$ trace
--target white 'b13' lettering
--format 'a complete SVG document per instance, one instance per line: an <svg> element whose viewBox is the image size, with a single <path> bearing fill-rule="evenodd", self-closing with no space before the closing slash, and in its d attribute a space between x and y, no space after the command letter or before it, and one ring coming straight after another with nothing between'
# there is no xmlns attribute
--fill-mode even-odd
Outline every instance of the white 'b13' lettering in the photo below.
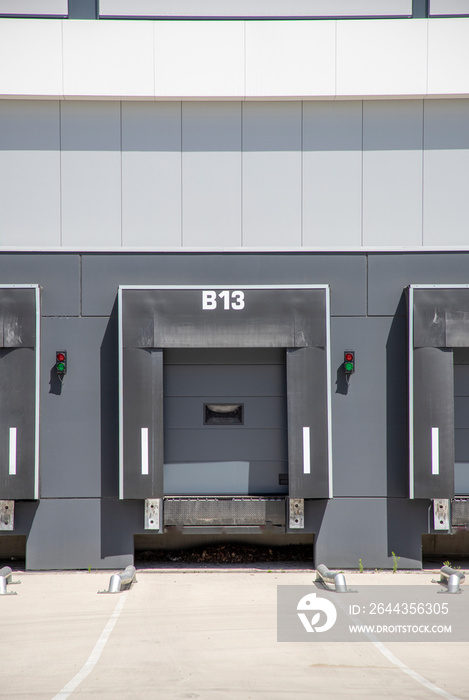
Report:
<svg viewBox="0 0 469 700"><path fill-rule="evenodd" d="M216 309L218 304L217 297L223 301L223 309L226 310L239 310L243 309L245 305L244 298L244 292L238 290L234 291L224 290L217 294L217 292L213 290L204 290L202 293L202 306L203 310L211 310Z"/></svg>

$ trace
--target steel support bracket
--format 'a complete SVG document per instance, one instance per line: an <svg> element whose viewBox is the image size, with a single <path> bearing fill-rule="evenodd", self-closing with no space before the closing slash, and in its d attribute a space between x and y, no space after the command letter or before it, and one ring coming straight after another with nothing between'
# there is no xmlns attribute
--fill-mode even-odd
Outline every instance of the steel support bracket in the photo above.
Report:
<svg viewBox="0 0 469 700"><path fill-rule="evenodd" d="M288 499L289 503L289 529L304 529L304 499L298 499Z"/></svg>
<svg viewBox="0 0 469 700"><path fill-rule="evenodd" d="M0 531L14 531L14 500L0 500Z"/></svg>
<svg viewBox="0 0 469 700"><path fill-rule="evenodd" d="M144 526L146 530L153 530L161 533L163 531L162 527L163 519L163 499L159 498L155 499L145 499L145 521Z"/></svg>
<svg viewBox="0 0 469 700"><path fill-rule="evenodd" d="M433 507L434 529L435 530L445 531L450 530L451 523L450 522L450 503L449 499L433 499Z"/></svg>

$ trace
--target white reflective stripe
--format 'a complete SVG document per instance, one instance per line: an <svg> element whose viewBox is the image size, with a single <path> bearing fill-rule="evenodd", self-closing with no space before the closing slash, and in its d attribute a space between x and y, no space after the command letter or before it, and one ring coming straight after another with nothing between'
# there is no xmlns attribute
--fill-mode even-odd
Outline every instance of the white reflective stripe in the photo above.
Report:
<svg viewBox="0 0 469 700"><path fill-rule="evenodd" d="M148 436L148 428L141 428L141 471L142 475L149 475L149 459Z"/></svg>
<svg viewBox="0 0 469 700"><path fill-rule="evenodd" d="M17 427L13 427L9 429L9 475L16 475L17 459Z"/></svg>
<svg viewBox="0 0 469 700"><path fill-rule="evenodd" d="M311 470L310 467L310 427L303 427L303 470L304 474L310 474Z"/></svg>
<svg viewBox="0 0 469 700"><path fill-rule="evenodd" d="M439 428L433 426L431 430L432 440L432 475L439 475Z"/></svg>

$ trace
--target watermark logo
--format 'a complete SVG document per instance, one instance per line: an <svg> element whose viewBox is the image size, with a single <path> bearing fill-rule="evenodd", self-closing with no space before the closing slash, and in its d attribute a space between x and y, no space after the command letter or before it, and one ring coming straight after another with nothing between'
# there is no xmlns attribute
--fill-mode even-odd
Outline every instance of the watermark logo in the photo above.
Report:
<svg viewBox="0 0 469 700"><path fill-rule="evenodd" d="M436 584L422 585L364 585L346 594L324 589L317 583L312 586L278 585L277 590L277 638L279 642L302 642L306 643L341 642L412 642L469 642L469 590L462 590L459 595L450 595Z"/></svg>
<svg viewBox="0 0 469 700"><path fill-rule="evenodd" d="M319 632L325 632L331 629L337 620L337 611L335 605L328 599L320 597L315 593L309 593L301 598L297 606L297 611L303 611L297 613L305 629L308 633ZM325 613L325 622L321 625L317 625L323 615L320 614ZM310 619L305 612L314 613Z"/></svg>

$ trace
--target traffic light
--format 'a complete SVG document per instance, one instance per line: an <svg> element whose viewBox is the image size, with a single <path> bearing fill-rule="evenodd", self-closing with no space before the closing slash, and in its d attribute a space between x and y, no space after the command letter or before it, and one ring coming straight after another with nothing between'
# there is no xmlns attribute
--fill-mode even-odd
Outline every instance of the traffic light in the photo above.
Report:
<svg viewBox="0 0 469 700"><path fill-rule="evenodd" d="M67 371L67 352L64 350L56 351L56 362L55 367L60 380L62 380Z"/></svg>
<svg viewBox="0 0 469 700"><path fill-rule="evenodd" d="M348 381L351 374L355 373L355 352L352 350L345 350L344 353L344 369L347 380Z"/></svg>

